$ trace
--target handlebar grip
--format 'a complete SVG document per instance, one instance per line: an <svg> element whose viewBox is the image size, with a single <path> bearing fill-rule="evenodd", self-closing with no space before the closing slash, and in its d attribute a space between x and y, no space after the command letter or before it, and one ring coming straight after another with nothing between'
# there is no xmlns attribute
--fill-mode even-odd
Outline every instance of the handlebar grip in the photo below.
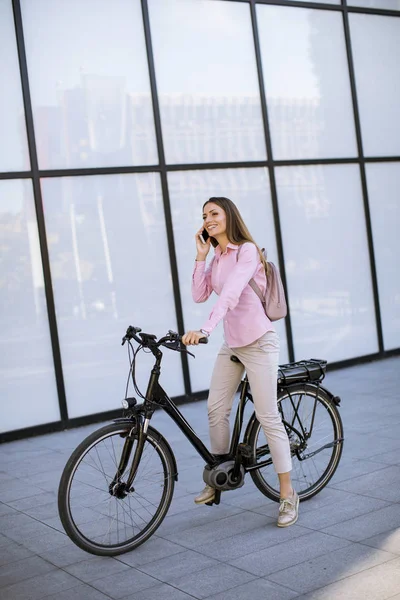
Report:
<svg viewBox="0 0 400 600"><path fill-rule="evenodd" d="M204 338L199 339L199 344L208 344L208 337L204 337Z"/></svg>

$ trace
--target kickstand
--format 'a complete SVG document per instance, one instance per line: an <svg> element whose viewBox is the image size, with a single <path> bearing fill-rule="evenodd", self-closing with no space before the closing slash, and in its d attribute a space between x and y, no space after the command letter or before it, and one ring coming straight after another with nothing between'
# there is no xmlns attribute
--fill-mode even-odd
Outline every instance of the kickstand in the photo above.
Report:
<svg viewBox="0 0 400 600"><path fill-rule="evenodd" d="M219 505L220 504L221 490L215 490L215 495L213 499L209 502L206 503L206 505L211 506L215 504L215 505Z"/></svg>

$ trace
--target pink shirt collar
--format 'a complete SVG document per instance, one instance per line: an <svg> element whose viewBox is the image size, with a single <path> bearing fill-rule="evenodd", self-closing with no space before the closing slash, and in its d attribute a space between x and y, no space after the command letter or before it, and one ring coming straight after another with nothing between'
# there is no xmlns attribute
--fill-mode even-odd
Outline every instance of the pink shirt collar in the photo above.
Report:
<svg viewBox="0 0 400 600"><path fill-rule="evenodd" d="M235 250L239 248L238 244L228 243L227 245L227 249L230 248ZM219 245L215 247L215 254L219 255L223 254L221 249Z"/></svg>

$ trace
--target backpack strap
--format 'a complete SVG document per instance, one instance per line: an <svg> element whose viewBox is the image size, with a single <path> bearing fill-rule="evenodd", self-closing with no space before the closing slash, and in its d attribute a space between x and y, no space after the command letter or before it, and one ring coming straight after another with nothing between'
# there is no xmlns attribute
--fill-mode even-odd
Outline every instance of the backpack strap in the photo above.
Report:
<svg viewBox="0 0 400 600"><path fill-rule="evenodd" d="M256 293L260 300L264 307L265 301L264 297L260 288L253 278L251 278L248 283L255 293ZM237 252L236 259L238 262L240 251L242 246L240 244Z"/></svg>

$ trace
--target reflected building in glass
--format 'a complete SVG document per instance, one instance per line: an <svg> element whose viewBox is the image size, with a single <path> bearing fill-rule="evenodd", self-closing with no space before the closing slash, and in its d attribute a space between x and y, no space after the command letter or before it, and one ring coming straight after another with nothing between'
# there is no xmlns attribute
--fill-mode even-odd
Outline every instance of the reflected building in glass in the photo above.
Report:
<svg viewBox="0 0 400 600"><path fill-rule="evenodd" d="M400 7L397 0L324 0L293 3L259 0L104 0L0 0L0 35L2 96L0 111L0 227L1 244L0 307L2 365L0 419L2 439L11 439L89 422L119 413L128 367L119 339L130 323L159 336L168 330L198 329L211 310L213 298L202 304L192 302L191 291L195 232L201 227L202 205L211 196L229 196L237 204L253 236L281 270L289 302L289 317L275 324L281 339L281 362L321 356L334 368L399 353L400 344L399 207L400 165L399 72L400 38ZM179 401L205 397L215 356L223 339L219 326L194 361L166 352L161 384ZM151 361L145 355L137 368L143 392ZM19 398L30 398L21 415Z"/></svg>

